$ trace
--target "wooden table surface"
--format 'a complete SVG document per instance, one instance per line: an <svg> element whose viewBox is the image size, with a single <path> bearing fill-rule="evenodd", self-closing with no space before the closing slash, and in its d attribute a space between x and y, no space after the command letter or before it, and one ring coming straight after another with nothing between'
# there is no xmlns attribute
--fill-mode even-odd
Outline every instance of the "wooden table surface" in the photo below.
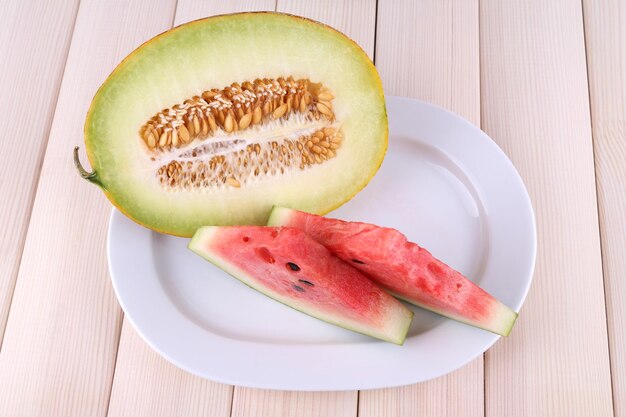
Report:
<svg viewBox="0 0 626 417"><path fill-rule="evenodd" d="M0 416L134 416L361 416L626 416L626 121L626 4L621 0L545 1L483 0L330 1L76 0L4 0L0 9L0 288ZM448 375L429 382L398 388L367 391L305 393L250 389L219 384L195 377L169 364L143 342L125 318L115 298L108 274L105 246L110 205L101 192L78 177L71 160L72 147L82 144L84 118L93 93L118 62L143 41L176 25L205 16L244 10L276 10L306 16L332 25L356 40L377 64L387 93L428 100L460 114L485 130L511 158L526 183L535 209L538 233L538 258L533 284L512 335L469 364Z"/></svg>

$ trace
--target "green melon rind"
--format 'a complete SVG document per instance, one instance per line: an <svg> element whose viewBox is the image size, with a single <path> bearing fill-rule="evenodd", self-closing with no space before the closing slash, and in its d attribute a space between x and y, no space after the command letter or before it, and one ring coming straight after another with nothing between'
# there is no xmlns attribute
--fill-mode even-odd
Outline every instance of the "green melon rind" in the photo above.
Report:
<svg viewBox="0 0 626 417"><path fill-rule="evenodd" d="M334 325L359 333L399 345L404 344L414 313L408 309L404 309L408 314L390 322L396 326L389 328L378 329L373 327L358 326L358 323L351 323L332 316L322 311L302 311L293 300L282 296L257 284L254 278L214 252L207 250L207 244L218 239L219 226L206 226L197 230L187 247L195 253L251 288L295 310Z"/></svg>
<svg viewBox="0 0 626 417"><path fill-rule="evenodd" d="M386 291L395 297L404 301L435 313L472 326L476 327L504 336L508 336L517 319L518 314L507 306L494 298L494 302L490 307L490 312L492 316L491 322L483 323L469 320L466 318L428 306L416 303L416 302L406 298L391 291L386 288L381 287ZM272 227L287 226L291 224L291 216L298 214L295 210L285 207L274 206L268 220L267 225Z"/></svg>
<svg viewBox="0 0 626 417"><path fill-rule="evenodd" d="M375 68L363 50L354 42L336 30L308 19L277 13L243 13L231 15L216 16L182 25L151 39L124 59L105 81L94 97L85 121L85 141L88 159L96 175L91 182L99 182L109 200L125 214L138 223L164 233L189 237L202 225L264 224L273 204L291 205L307 211L323 214L336 208L356 195L371 179L381 164L387 148L387 122L382 85ZM354 138L344 142L346 159L338 153L334 159L324 164L330 166L322 174L308 173L299 181L287 180L272 186L231 190L227 193L217 193L209 198L181 193L168 195L156 184L150 184L142 177L145 167L129 170L135 163L140 147L137 131L141 123L157 111L198 93L198 88L222 88L234 81L266 76L277 76L292 69L296 76L310 76L312 80L330 71L336 65L334 79L326 77L315 81L328 80L337 91L337 112L341 111L340 100L355 114L365 114L345 126L346 137ZM282 43L282 47L298 49L300 55L288 60L292 65L270 61ZM274 43L256 36L238 39L229 35L232 26L241 32L263 31ZM183 79L210 81L208 85L191 82L181 87L181 80L170 75L177 71ZM300 38L315 40L316 49L301 44ZM220 64L203 68L216 56L221 57ZM333 65L316 65L325 56ZM258 47L250 52L250 42L259 42ZM305 62L305 53L311 55L311 62ZM156 104L147 110L145 101ZM236 51L244 51L239 58Z"/></svg>
<svg viewBox="0 0 626 417"><path fill-rule="evenodd" d="M274 205L271 211L266 224L267 226L274 227L288 226L290 223L290 217L296 213L296 211L290 208Z"/></svg>
<svg viewBox="0 0 626 417"><path fill-rule="evenodd" d="M424 305L419 304L381 286L388 293L396 298L404 301L408 303L451 319L462 323L488 331L503 336L508 336L517 319L518 314L502 303L496 300L490 308L490 311L493 317L491 321L486 323L468 320L467 318Z"/></svg>

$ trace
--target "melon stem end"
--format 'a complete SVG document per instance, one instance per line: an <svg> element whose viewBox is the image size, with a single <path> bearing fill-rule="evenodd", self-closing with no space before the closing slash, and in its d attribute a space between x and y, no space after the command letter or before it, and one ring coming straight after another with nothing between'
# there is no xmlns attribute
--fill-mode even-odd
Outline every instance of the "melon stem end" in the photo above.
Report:
<svg viewBox="0 0 626 417"><path fill-rule="evenodd" d="M82 165L80 161L78 152L80 147L76 146L73 153L74 157L74 163L78 171L80 176L84 179L102 188L104 188L100 180L97 175L96 171L90 172L86 171Z"/></svg>

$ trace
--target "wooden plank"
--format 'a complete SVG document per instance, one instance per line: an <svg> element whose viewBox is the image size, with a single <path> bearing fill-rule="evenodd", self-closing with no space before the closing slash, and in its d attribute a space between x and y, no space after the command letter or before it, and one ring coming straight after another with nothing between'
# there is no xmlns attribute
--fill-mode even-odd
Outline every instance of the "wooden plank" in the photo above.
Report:
<svg viewBox="0 0 626 417"><path fill-rule="evenodd" d="M0 142L0 189L0 195L5 197L0 208L0 267L0 348L15 285L42 160L53 115L72 33L79 0L66 1L61 7L53 2L27 1L6 1L0 9L0 62L4 63L0 76L0 131L5 139ZM45 77L40 71L45 68Z"/></svg>
<svg viewBox="0 0 626 417"><path fill-rule="evenodd" d="M375 30L376 18L376 0L365 0L357 3L346 0L339 1L331 0L316 1L296 0L277 0L277 11L306 17L329 25L345 34L355 41L372 59L374 55Z"/></svg>
<svg viewBox="0 0 626 417"><path fill-rule="evenodd" d="M274 11L276 0L237 0L225 1L213 0L209 1L195 0L179 0L176 12L175 25L179 25L186 22L210 16L224 14L242 12L267 11Z"/></svg>
<svg viewBox="0 0 626 417"><path fill-rule="evenodd" d="M134 330L129 322L125 320L122 332L120 350L116 367L115 380L112 390L108 416L148 417L169 416L192 416L229 417L232 397L232 386L219 384L192 375L172 365L166 361L147 345Z"/></svg>
<svg viewBox="0 0 626 417"><path fill-rule="evenodd" d="M130 416L134 417L175 416L230 416L233 387L202 379L179 369L158 355L142 341L132 328L129 322L125 320L124 329L121 335L109 409L108 417ZM212 15L243 11L274 10L275 0L245 0L224 2L216 1L208 2L201 0L179 0L174 21L175 25Z"/></svg>
<svg viewBox="0 0 626 417"><path fill-rule="evenodd" d="M73 165L71 152L74 145L82 143L84 118L93 94L117 62L137 45L170 26L174 10L174 0L154 2L104 2L84 0L80 7L43 165L0 359L0 414L13 417L24 416L104 416L107 409L122 316L114 296L107 272L105 243L110 205L100 191L79 178ZM44 77L47 68L38 68L37 76Z"/></svg>
<svg viewBox="0 0 626 417"><path fill-rule="evenodd" d="M376 54L376 65L380 72L387 95L410 96L442 106L461 115L476 125L480 125L480 96L478 6L478 0L461 2L453 0L422 0L418 1L404 0L398 2L390 0L379 0Z"/></svg>
<svg viewBox="0 0 626 417"><path fill-rule="evenodd" d="M448 416L452 417L465 416L483 416L483 362L482 358L473 361L464 367L445 376L427 382L400 387L360 392L358 417L363 417ZM478 388L474 385L464 385L478 383Z"/></svg>
<svg viewBox="0 0 626 417"><path fill-rule="evenodd" d="M616 417L626 417L626 304L622 301L626 290L626 206L626 29L626 8L620 0L584 1L583 3L585 36L587 49L587 63L589 82L592 126L599 214L607 318L613 391L614 411Z"/></svg>
<svg viewBox="0 0 626 417"><path fill-rule="evenodd" d="M376 51L376 63L382 77L386 94L408 96L432 102L456 112L480 126L480 110L478 1L463 2L431 0L418 2L381 0L379 4ZM464 367L446 376L424 383L398 388L360 392L359 417L380 416L483 416L483 360L482 356Z"/></svg>
<svg viewBox="0 0 626 417"><path fill-rule="evenodd" d="M333 392L316 392L276 391L244 389L236 387L233 402L232 416L277 417L281 416L314 417L325 417L329 416L338 417L346 416L353 417L357 416L357 391Z"/></svg>
<svg viewBox="0 0 626 417"><path fill-rule="evenodd" d="M334 392L294 392L263 390L235 387L233 402L232 416L243 417L253 416L257 417L292 416L346 416L353 417L357 415L358 391ZM359 3L348 1L325 1L313 2L301 0L293 1L278 0L277 5L277 11L289 13L306 17L328 24L351 37L372 57L374 48L376 9L375 1L371 0Z"/></svg>
<svg viewBox="0 0 626 417"><path fill-rule="evenodd" d="M527 300L511 337L498 343L486 356L486 416L612 416L611 391L592 147L581 4L577 2L502 2L495 0L480 1L481 79L482 117L483 127L511 158L525 181L534 204L538 233L538 257L534 280Z"/></svg>

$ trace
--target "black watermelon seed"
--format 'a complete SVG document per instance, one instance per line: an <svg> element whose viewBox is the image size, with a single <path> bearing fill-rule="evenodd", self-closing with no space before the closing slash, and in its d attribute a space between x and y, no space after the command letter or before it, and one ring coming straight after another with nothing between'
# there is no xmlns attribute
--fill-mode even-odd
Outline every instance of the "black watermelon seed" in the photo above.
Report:
<svg viewBox="0 0 626 417"><path fill-rule="evenodd" d="M306 290L302 287L297 285L293 285L294 289L298 291L299 292L303 292Z"/></svg>
<svg viewBox="0 0 626 417"><path fill-rule="evenodd" d="M300 271L301 268L296 264L291 262L288 262L287 265L292 271Z"/></svg>
<svg viewBox="0 0 626 417"><path fill-rule="evenodd" d="M311 282L306 280L300 279L299 278L299 282L300 282L308 286L312 287L315 285Z"/></svg>
<svg viewBox="0 0 626 417"><path fill-rule="evenodd" d="M366 263L357 259L352 259L352 262L359 264L364 264Z"/></svg>

